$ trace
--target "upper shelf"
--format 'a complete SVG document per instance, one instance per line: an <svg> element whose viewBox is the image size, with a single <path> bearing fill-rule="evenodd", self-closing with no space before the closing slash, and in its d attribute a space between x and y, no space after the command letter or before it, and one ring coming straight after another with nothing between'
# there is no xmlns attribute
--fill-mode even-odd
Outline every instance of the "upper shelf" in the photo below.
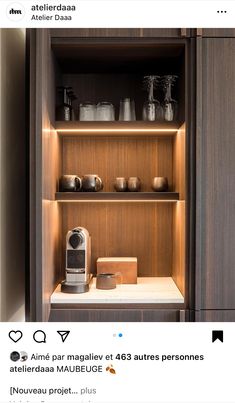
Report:
<svg viewBox="0 0 235 403"><path fill-rule="evenodd" d="M165 122L161 123L155 122L147 122L143 121L125 122L115 121L109 122L105 121L83 122L80 121L62 122L57 121L55 125L55 129L60 136L105 136L103 137L112 136L145 136L169 137L176 135L180 127L179 122Z"/></svg>
<svg viewBox="0 0 235 403"><path fill-rule="evenodd" d="M55 196L55 200L62 202L118 202L158 202L156 201L173 202L179 200L179 193L175 192L57 192Z"/></svg>

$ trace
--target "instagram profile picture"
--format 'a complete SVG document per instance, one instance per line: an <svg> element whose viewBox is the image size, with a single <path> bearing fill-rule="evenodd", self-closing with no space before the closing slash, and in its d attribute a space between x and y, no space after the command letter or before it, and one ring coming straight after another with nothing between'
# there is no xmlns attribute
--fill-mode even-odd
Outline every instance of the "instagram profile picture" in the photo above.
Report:
<svg viewBox="0 0 235 403"><path fill-rule="evenodd" d="M13 2L8 5L7 10L6 9L8 19L9 19L14 22L17 22L23 19L25 15L25 11L24 7L21 3L15 2Z"/></svg>
<svg viewBox="0 0 235 403"><path fill-rule="evenodd" d="M10 355L10 359L14 362L16 362L20 360L20 356L19 352L15 351L13 351Z"/></svg>

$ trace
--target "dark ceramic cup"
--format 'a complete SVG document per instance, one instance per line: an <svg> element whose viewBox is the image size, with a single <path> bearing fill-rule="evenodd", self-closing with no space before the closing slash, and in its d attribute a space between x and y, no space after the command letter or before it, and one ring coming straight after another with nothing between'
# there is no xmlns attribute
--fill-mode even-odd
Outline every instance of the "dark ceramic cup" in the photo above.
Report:
<svg viewBox="0 0 235 403"><path fill-rule="evenodd" d="M97 192L103 189L103 184L101 179L98 175L94 174L87 174L83 176L82 177L82 190L86 192Z"/></svg>
<svg viewBox="0 0 235 403"><path fill-rule="evenodd" d="M116 280L116 275L111 273L99 273L101 274L97 274L96 283L96 288L99 289L104 290L115 289L117 281Z"/></svg>
<svg viewBox="0 0 235 403"><path fill-rule="evenodd" d="M118 192L123 192L127 190L127 179L123 177L118 177L115 179L114 186L115 190Z"/></svg>
<svg viewBox="0 0 235 403"><path fill-rule="evenodd" d="M101 273L97 274L96 283L96 287L97 289L106 290L115 289L117 284L121 284L122 282L122 274L119 272L115 272L117 273Z"/></svg>
<svg viewBox="0 0 235 403"><path fill-rule="evenodd" d="M131 192L136 192L140 191L141 186L141 182L139 178L137 177L130 177L128 180L128 190Z"/></svg>
<svg viewBox="0 0 235 403"><path fill-rule="evenodd" d="M81 189L81 180L78 176L74 175L64 175L60 177L59 184L59 191L62 192L71 192L80 191Z"/></svg>
<svg viewBox="0 0 235 403"><path fill-rule="evenodd" d="M154 177L152 181L152 189L157 192L163 192L168 190L168 181L167 177Z"/></svg>

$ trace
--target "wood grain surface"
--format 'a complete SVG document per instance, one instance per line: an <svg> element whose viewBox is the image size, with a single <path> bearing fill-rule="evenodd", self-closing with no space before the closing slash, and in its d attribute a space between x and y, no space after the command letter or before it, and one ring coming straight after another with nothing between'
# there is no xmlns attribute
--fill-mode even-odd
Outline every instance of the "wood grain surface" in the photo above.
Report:
<svg viewBox="0 0 235 403"><path fill-rule="evenodd" d="M89 37L93 38L100 37L100 38L105 37L103 38L117 37L121 38L122 37L139 37L140 35L140 29L122 28L109 28L111 29L103 28L87 28L63 29L59 28L61 29L52 28L50 31L51 35L51 37L55 37L60 38L67 37L71 38L72 37L89 38Z"/></svg>
<svg viewBox="0 0 235 403"><path fill-rule="evenodd" d="M96 261L98 257L122 256L125 257L137 257L138 261L138 276L171 276L172 268L172 203L159 203L148 205L144 203L139 203L134 205L127 203L93 203L88 205L84 204L66 203L62 206L63 212L63 227L62 235L64 241L67 231L76 226L82 226L88 229L91 236L92 248L92 272L94 273L96 269ZM62 247L65 248L65 240Z"/></svg>
<svg viewBox="0 0 235 403"><path fill-rule="evenodd" d="M172 272L172 276L177 286L183 295L185 295L186 277L186 235L185 231L186 227L185 219L186 219L185 205L185 201L181 201L174 204L173 209L173 256L172 260L173 264Z"/></svg>
<svg viewBox="0 0 235 403"><path fill-rule="evenodd" d="M35 76L31 78L36 80L36 93L34 109L31 113L36 115L35 122L35 128L31 127L32 133L32 137L35 136L34 152L31 153L31 168L31 181L35 181L35 186L34 191L31 195L34 201L34 206L31 205L31 216L32 220L31 233L31 240L35 240L35 249L32 241L31 258L31 273L34 273L35 282L33 288L35 303L35 311L31 320L44 321L48 321L50 310L50 296L61 277L60 270L60 218L59 207L56 202L53 202L58 179L60 166L59 138L52 126L54 119L54 103L55 105L54 92L55 85L54 76L54 65L52 55L50 51L49 33L48 30L37 30L36 35Z"/></svg>
<svg viewBox="0 0 235 403"><path fill-rule="evenodd" d="M235 309L235 272L234 268L235 256L235 205L234 200L235 178L235 117L234 108L235 86L235 39L223 38L207 39L202 38L201 55L202 63L198 73L201 78L201 94L199 86L198 94L202 109L202 123L200 114L198 115L197 136L197 222L196 226L197 234L196 267L197 280L196 285L196 308L201 309Z"/></svg>
<svg viewBox="0 0 235 403"><path fill-rule="evenodd" d="M196 311L195 316L195 321L198 322L235 322L235 310L202 310L200 311Z"/></svg>
<svg viewBox="0 0 235 403"><path fill-rule="evenodd" d="M173 181L175 185L175 191L180 193L179 194L179 199L181 200L185 200L186 178L186 172L185 168L186 154L185 148L186 136L186 131L185 124L183 124L179 130L177 135L175 136L173 146Z"/></svg>
<svg viewBox="0 0 235 403"><path fill-rule="evenodd" d="M119 28L120 29L115 28L107 29L108 28L78 29L56 29L54 28L50 30L51 32L51 36L54 37L106 37L144 37L167 38L177 38L188 35L190 29L183 31L179 28L137 28L133 29Z"/></svg>
<svg viewBox="0 0 235 403"><path fill-rule="evenodd" d="M103 181L104 185L104 191L114 191L113 184L116 177L125 177L138 176L141 180L141 191L151 191L151 182L153 177L158 176L166 176L168 179L170 191L174 191L172 167L172 142L171 138L164 139L146 138L137 139L135 138L96 138L92 137L90 138L63 138L63 163L62 168L63 174L76 174L80 176L93 173L99 175Z"/></svg>
<svg viewBox="0 0 235 403"><path fill-rule="evenodd" d="M91 309L87 310L83 309L51 309L50 322L57 322L61 321L66 322L131 322L175 322L179 321L179 315L180 311L176 309L157 309L153 310L129 309Z"/></svg>
<svg viewBox="0 0 235 403"><path fill-rule="evenodd" d="M203 28L202 31L202 36L205 37L217 37L221 38L226 37L230 38L235 37L235 28Z"/></svg>

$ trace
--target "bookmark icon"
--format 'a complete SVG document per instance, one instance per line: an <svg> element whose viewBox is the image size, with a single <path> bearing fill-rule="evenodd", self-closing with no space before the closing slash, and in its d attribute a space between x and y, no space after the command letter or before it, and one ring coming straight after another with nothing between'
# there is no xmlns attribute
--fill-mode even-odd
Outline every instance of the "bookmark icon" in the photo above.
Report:
<svg viewBox="0 0 235 403"><path fill-rule="evenodd" d="M212 343L213 343L217 340L218 340L223 343L223 331L221 330L213 330L212 333Z"/></svg>

